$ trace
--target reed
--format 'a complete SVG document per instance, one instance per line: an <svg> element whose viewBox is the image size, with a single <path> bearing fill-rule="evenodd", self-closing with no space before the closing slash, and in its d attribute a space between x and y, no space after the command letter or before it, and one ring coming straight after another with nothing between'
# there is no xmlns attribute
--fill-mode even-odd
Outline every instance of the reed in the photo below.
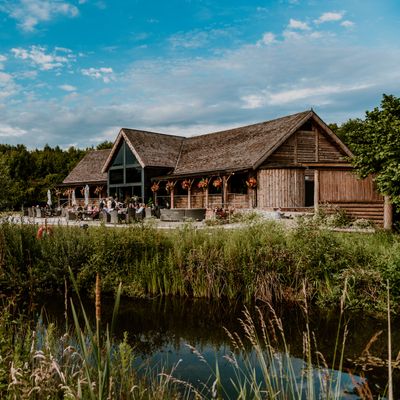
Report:
<svg viewBox="0 0 400 400"><path fill-rule="evenodd" d="M115 293L118 288L118 282L123 281L122 295L134 297L169 295L215 298L240 299L250 303L255 300L270 301L298 301L302 298L303 281L308 299L324 307L339 307L343 281L348 280L348 307L366 309L370 312L386 312L386 280L389 279L395 304L400 300L400 240L397 235L378 232L371 234L346 234L333 232L301 222L296 229L285 230L279 225L272 222L255 221L239 229L231 230L216 228L197 230L188 225L180 229L164 232L145 225L122 229L110 229L103 227L91 227L87 230L73 227L55 227L53 235L40 240L36 240L36 227L28 225L0 224L0 288L2 292L32 299L50 293L64 293L64 282L70 268L77 277L77 284L81 292L92 293L94 280L97 272L102 276L102 292Z"/></svg>

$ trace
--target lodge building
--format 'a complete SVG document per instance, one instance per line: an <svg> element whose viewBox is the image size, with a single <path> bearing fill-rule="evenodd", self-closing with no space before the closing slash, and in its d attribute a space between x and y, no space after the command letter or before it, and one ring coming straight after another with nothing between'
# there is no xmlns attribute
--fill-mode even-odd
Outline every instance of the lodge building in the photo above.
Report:
<svg viewBox="0 0 400 400"><path fill-rule="evenodd" d="M122 128L110 150L91 151L85 156L62 183L72 191L89 184L92 198L111 196L121 199L136 197L146 204L150 200L171 208L207 208L222 207L294 210L302 211L330 206L343 208L351 217L369 219L382 224L384 219L384 198L376 192L372 176L362 180L357 178L349 161L352 156L350 151L312 109L273 120L219 132L190 137L186 137Z"/></svg>

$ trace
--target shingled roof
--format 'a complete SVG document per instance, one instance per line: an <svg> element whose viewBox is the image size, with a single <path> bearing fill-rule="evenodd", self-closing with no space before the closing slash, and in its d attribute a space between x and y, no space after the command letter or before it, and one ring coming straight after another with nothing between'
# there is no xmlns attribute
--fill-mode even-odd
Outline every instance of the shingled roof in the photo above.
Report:
<svg viewBox="0 0 400 400"><path fill-rule="evenodd" d="M107 171L111 161L119 147L121 140L124 139L142 167L165 167L174 168L176 165L182 145L185 138L181 136L177 136L146 131L122 128L115 142L112 150L103 166L103 172Z"/></svg>
<svg viewBox="0 0 400 400"><path fill-rule="evenodd" d="M102 172L106 172L123 139L124 139L138 160L142 167L171 167L171 176L180 176L210 172L236 170L255 169L263 162L297 130L311 118L324 129L329 136L350 156L350 152L331 131L312 109L295 114L264 122L219 132L196 136L188 138L125 128L121 129L112 150L104 164Z"/></svg>
<svg viewBox="0 0 400 400"><path fill-rule="evenodd" d="M63 181L63 184L75 184L98 183L103 183L107 182L107 173L101 172L103 166L109 155L111 151L110 149L104 149L106 150L89 151L83 158Z"/></svg>
<svg viewBox="0 0 400 400"><path fill-rule="evenodd" d="M234 170L254 168L259 161L264 158L280 145L300 126L312 115L312 111L306 111L300 113L265 122L252 125L204 135L187 138L183 144L179 159L173 174L178 175L189 174L195 172L203 172L225 170Z"/></svg>

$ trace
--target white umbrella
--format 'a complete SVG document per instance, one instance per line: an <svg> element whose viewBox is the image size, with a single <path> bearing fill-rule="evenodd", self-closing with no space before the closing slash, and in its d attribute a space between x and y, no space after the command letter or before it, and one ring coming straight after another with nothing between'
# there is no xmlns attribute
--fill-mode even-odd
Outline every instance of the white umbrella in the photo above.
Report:
<svg viewBox="0 0 400 400"><path fill-rule="evenodd" d="M84 190L85 206L87 207L89 204L89 187L90 186L86 185Z"/></svg>
<svg viewBox="0 0 400 400"><path fill-rule="evenodd" d="M47 192L47 204L50 208L52 205L51 193L50 189Z"/></svg>
<svg viewBox="0 0 400 400"><path fill-rule="evenodd" d="M77 204L76 199L75 190L72 191L72 195L71 202L72 206L76 206Z"/></svg>

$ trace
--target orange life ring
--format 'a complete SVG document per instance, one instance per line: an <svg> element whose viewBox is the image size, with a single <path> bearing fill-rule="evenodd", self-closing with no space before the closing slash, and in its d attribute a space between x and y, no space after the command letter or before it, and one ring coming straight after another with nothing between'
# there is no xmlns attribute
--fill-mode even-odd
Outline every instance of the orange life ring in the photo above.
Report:
<svg viewBox="0 0 400 400"><path fill-rule="evenodd" d="M38 230L37 235L37 239L42 239L44 237L50 236L52 234L52 230L51 227L45 226L41 226Z"/></svg>

